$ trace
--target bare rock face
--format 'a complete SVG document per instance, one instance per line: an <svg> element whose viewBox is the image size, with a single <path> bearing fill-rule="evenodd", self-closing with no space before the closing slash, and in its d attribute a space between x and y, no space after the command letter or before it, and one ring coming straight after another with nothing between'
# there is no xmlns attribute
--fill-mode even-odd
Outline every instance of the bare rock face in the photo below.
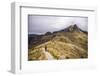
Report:
<svg viewBox="0 0 100 76"><path fill-rule="evenodd" d="M76 24L72 25L65 29L68 30L69 32L76 31L80 31L80 30Z"/></svg>
<svg viewBox="0 0 100 76"><path fill-rule="evenodd" d="M61 32L70 32L77 31L77 32L82 30L75 24L73 25L71 25L68 27L59 31L55 31L54 33Z"/></svg>

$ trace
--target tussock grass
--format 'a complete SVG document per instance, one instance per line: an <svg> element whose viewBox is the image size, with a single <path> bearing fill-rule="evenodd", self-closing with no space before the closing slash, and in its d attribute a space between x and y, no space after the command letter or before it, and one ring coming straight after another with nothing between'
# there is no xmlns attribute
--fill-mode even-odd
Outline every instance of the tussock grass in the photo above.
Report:
<svg viewBox="0 0 100 76"><path fill-rule="evenodd" d="M51 34L50 36L46 36L42 37L43 41L45 39L49 39L48 41L38 45L38 46L33 47L29 49L28 54L28 59L31 60L46 60L45 55L43 52L42 48L46 48L44 47L47 46L47 51L56 59L67 59L82 58L87 58L88 56L88 39L87 34L86 34L82 32L75 32L77 31L73 32L59 33L55 33L57 34L53 37Z"/></svg>

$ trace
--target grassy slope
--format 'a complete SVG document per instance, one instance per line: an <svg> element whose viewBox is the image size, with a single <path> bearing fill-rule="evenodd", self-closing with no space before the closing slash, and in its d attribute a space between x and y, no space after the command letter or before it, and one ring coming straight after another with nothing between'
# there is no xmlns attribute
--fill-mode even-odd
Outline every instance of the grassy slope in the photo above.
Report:
<svg viewBox="0 0 100 76"><path fill-rule="evenodd" d="M50 40L44 43L37 45L39 46L33 47L30 49L29 48L29 53L28 57L29 55L28 59L31 60L45 60L46 58L45 59L45 55L42 51L42 47L43 49L46 45L47 47L48 52L52 53L50 54L53 55L55 59L63 59L78 58L87 58L88 56L88 52L87 48L88 50L87 43L87 34L86 34L82 32L79 32L76 31L72 32L62 32L54 34L52 34L56 36L52 38L51 35L45 36L42 37L42 40L47 39L49 38Z"/></svg>

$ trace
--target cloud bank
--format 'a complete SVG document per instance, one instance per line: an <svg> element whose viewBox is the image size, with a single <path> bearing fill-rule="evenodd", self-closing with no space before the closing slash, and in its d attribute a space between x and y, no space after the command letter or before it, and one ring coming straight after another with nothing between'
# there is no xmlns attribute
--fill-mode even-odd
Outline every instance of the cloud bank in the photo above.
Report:
<svg viewBox="0 0 100 76"><path fill-rule="evenodd" d="M66 28L71 25L76 24L77 24L78 27L85 31L88 31L88 18L86 17L67 17L53 16L44 16L40 15L42 16L29 15L28 18L28 33L31 34L43 34L49 31L52 32L60 30Z"/></svg>

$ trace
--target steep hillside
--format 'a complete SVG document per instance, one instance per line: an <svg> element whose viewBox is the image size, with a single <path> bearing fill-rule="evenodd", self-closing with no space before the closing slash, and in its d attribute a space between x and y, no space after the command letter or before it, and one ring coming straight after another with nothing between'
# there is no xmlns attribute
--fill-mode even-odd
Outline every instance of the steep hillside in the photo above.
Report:
<svg viewBox="0 0 100 76"><path fill-rule="evenodd" d="M72 25L64 29L58 31L52 32L54 33L47 32L46 34L42 35L33 35L29 36L29 41L28 60L43 60L58 59L67 59L82 58L87 58L88 56L88 33L84 31L83 31L78 27L76 26L78 25ZM45 54L50 53L47 55Z"/></svg>

